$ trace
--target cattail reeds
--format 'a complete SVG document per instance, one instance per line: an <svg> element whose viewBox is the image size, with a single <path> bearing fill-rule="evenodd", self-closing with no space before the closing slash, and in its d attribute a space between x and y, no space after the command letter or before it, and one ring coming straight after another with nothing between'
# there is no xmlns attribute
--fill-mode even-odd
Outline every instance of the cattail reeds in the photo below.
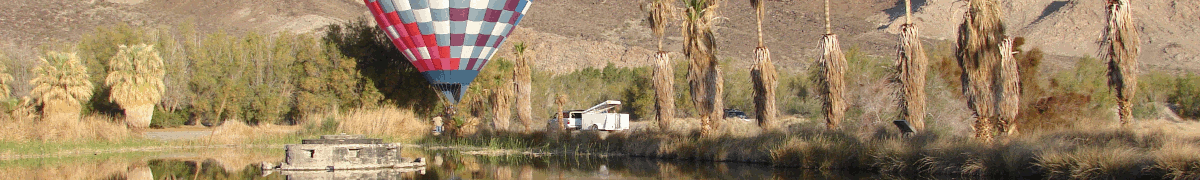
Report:
<svg viewBox="0 0 1200 180"><path fill-rule="evenodd" d="M1140 40L1136 25L1133 20L1130 0L1109 0L1107 8L1108 13L1108 17L1102 46L1105 50L1103 57L1109 60L1108 65L1109 86L1115 90L1117 98L1119 119L1122 126L1126 125L1133 121L1132 110L1132 99L1137 90L1138 57L1140 50Z"/></svg>
<svg viewBox="0 0 1200 180"><path fill-rule="evenodd" d="M1017 125L1016 118L1018 114L1021 87L1019 83L1020 81L1018 65L1013 55L1014 44L1013 43L1013 38L1005 38L1000 47L1001 57L1000 67L1001 87L1000 100L998 108L1000 117L997 128L1000 134L1013 135L1017 133Z"/></svg>
<svg viewBox="0 0 1200 180"><path fill-rule="evenodd" d="M651 29L656 37L658 50L654 55L655 65L653 76L653 84L655 91L655 117L659 127L664 132L668 130L675 113L674 94L674 69L667 52L663 51L662 45L666 27L671 20L675 19L677 15L671 1L667 0L654 0L649 6L649 18L651 25Z"/></svg>
<svg viewBox="0 0 1200 180"><path fill-rule="evenodd" d="M920 39L919 30L911 21L911 0L905 0L906 6L906 23L902 25L900 37L899 56L896 63L898 72L898 78L900 82L900 101L899 105L901 118L907 121L912 127L914 131L920 132L925 129L924 119L926 102L925 81L928 59Z"/></svg>
<svg viewBox="0 0 1200 180"><path fill-rule="evenodd" d="M32 70L36 77L29 82L35 86L31 91L37 102L43 105L42 112L42 117L44 121L49 121L68 122L80 120L80 111L82 107L81 102L88 101L93 94L93 85L89 79L87 68L74 53L50 52L39 58L42 64Z"/></svg>
<svg viewBox="0 0 1200 180"><path fill-rule="evenodd" d="M964 93L968 101L968 105L975 113L976 121L973 126L975 130L975 136L984 142L989 143L993 140L995 123L998 115L995 110L996 102L995 75L1001 54L999 46L1004 35L1004 28L999 13L999 9L994 0L969 0L969 9L965 15L964 22L959 28L958 47L956 54L958 63L963 70L961 77L963 83Z"/></svg>
<svg viewBox="0 0 1200 180"><path fill-rule="evenodd" d="M685 37L684 48L684 54L689 60L689 66L688 77L691 97L701 120L701 134L707 134L718 125L723 113L723 105L721 101L723 84L719 67L719 63L715 55L716 46L715 35L712 30L712 21L715 17L715 11L719 2L715 0L685 0L686 8L684 21L682 30Z"/></svg>
<svg viewBox="0 0 1200 180"><path fill-rule="evenodd" d="M525 56L525 52L527 47L524 42L519 42L514 47L516 58L513 77L515 86L517 113L517 118L525 128L523 132L528 133L532 132L532 123L533 123L531 99L532 90L531 71L528 57Z"/></svg>
<svg viewBox="0 0 1200 180"><path fill-rule="evenodd" d="M843 118L847 107L845 96L845 83L844 76L847 66L845 55L842 51L836 35L832 33L829 8L829 1L825 0L826 28L826 33L822 38L820 44L822 51L822 56L818 61L816 66L820 75L816 78L819 89L819 94L823 101L823 109L826 117L827 129L838 129Z"/></svg>
<svg viewBox="0 0 1200 180"><path fill-rule="evenodd" d="M512 93L513 87L513 83L509 81L506 81L502 78L497 88L491 90L489 95L491 103L493 117L492 122L493 128L498 131L510 131L509 127L511 124L510 120L512 111L511 104Z"/></svg>
<svg viewBox="0 0 1200 180"><path fill-rule="evenodd" d="M755 114L758 120L758 125L762 128L767 129L774 128L778 111L776 104L775 96L778 78L776 70L770 58L770 51L765 45L763 38L763 30L762 25L765 9L763 0L752 0L751 2L755 9L758 28L758 45L755 51L755 63L751 69L751 75L754 86L754 92Z"/></svg>
<svg viewBox="0 0 1200 180"><path fill-rule="evenodd" d="M165 72L162 59L152 45L141 44L132 46L121 45L118 52L109 62L109 71L105 83L112 88L110 99L125 109L126 124L133 128L146 128L150 125L155 105L160 100L165 89L163 78Z"/></svg>

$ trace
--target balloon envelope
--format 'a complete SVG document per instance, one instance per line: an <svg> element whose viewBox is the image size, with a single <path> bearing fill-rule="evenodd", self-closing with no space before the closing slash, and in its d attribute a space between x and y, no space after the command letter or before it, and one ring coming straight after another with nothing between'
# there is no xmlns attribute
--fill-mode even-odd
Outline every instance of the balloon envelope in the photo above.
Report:
<svg viewBox="0 0 1200 180"><path fill-rule="evenodd" d="M377 23L390 40L426 78L436 88L441 92L446 100L453 104L460 100L468 87L505 39L515 28L527 11L532 0L364 0Z"/></svg>

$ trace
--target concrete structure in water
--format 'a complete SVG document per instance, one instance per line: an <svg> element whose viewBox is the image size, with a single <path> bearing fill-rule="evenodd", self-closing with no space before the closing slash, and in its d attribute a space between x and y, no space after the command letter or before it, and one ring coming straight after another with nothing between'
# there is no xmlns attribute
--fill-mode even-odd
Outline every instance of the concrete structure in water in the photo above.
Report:
<svg viewBox="0 0 1200 180"><path fill-rule="evenodd" d="M398 144L385 144L379 139L368 139L361 135L324 135L319 139L310 139L302 140L302 144L285 145L286 157L284 162L277 166L267 163L263 164L262 168L289 171L299 170L304 171L323 170L327 171L338 170L356 170L390 168L424 167L425 163L423 158L410 159L401 157L401 151L402 147Z"/></svg>

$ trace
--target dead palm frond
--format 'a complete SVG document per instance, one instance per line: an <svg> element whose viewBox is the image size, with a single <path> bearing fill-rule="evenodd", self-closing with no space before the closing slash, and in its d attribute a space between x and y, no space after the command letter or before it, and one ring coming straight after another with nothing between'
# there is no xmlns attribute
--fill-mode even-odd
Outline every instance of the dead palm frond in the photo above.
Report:
<svg viewBox="0 0 1200 180"><path fill-rule="evenodd" d="M719 2L715 0L682 0L686 6L684 15L683 32L685 37L684 48L684 54L689 60L688 78L692 100L700 116L701 124L701 134L706 134L716 127L722 117L723 109L721 102L721 96L723 83L719 69L719 63L715 55L716 46L715 35L712 29L712 22L715 18L715 11Z"/></svg>
<svg viewBox="0 0 1200 180"><path fill-rule="evenodd" d="M827 122L827 129L835 129L839 128L844 116L847 106L845 98L845 83L844 76L847 66L845 56L840 47L837 35L832 33L829 6L829 1L825 0L826 26L826 33L822 38L820 42L820 47L822 50L822 57L818 60L817 65L819 75L816 79L819 87L819 94L823 101L823 107Z"/></svg>
<svg viewBox="0 0 1200 180"><path fill-rule="evenodd" d="M564 109L568 101L568 97L564 94L560 94L556 99L555 101L557 108L558 106L558 110L556 113L558 119L557 130L562 130L562 132L566 132L566 128L565 123L566 120L564 116Z"/></svg>
<svg viewBox="0 0 1200 180"><path fill-rule="evenodd" d="M643 8L649 12L648 17L651 29L656 37L658 51L662 51L663 39L665 35L666 29L670 22L677 18L676 8L670 0L653 0L648 6Z"/></svg>
<svg viewBox="0 0 1200 180"><path fill-rule="evenodd" d="M1016 118L1018 114L1020 97L1019 72L1018 66L1013 54L1014 45L1013 38L1006 38L1000 46L1000 50L1002 58L1000 64L1001 90L998 108L1000 117L997 128L1000 133L1008 135L1016 134Z"/></svg>
<svg viewBox="0 0 1200 180"><path fill-rule="evenodd" d="M89 77L86 66L81 63L79 58L73 53L49 52L39 59L42 64L32 70L36 77L29 82L35 86L30 92L36 99L37 103L42 104L43 118L48 120L63 121L78 120L81 107L80 103L89 100L93 94L93 84L89 81Z"/></svg>
<svg viewBox="0 0 1200 180"><path fill-rule="evenodd" d="M913 129L919 132L925 129L924 119L926 102L925 81L928 59L920 39L919 30L911 21L911 4L910 0L905 0L906 4L906 24L902 25L900 39L901 44L898 51L899 57L896 62L900 84L900 101L899 105L901 118L909 122Z"/></svg>
<svg viewBox="0 0 1200 180"><path fill-rule="evenodd" d="M770 56L770 51L765 45L762 25L765 9L763 0L752 0L751 2L755 9L758 28L758 46L755 50L755 63L751 69L751 74L754 86L754 101L756 109L755 113L758 120L758 125L762 128L773 128L778 112L776 105L775 94L777 86L777 73Z"/></svg>
<svg viewBox="0 0 1200 180"><path fill-rule="evenodd" d="M40 117L38 113L37 102L32 98L28 96L24 96L20 98L20 99L17 105L11 113L12 117L18 120L32 120L37 119Z"/></svg>
<svg viewBox="0 0 1200 180"><path fill-rule="evenodd" d="M511 106L513 83L501 80L498 87L490 91L490 98L493 118L492 120L493 128L499 131L508 131L511 124L510 120L512 111Z"/></svg>
<svg viewBox="0 0 1200 180"><path fill-rule="evenodd" d="M1120 117L1120 124L1126 125L1133 121L1132 112L1132 100L1137 88L1138 58L1140 51L1140 45L1139 34L1135 22L1133 21L1130 0L1109 0L1107 8L1108 12L1108 20L1105 32L1102 46L1106 52L1103 56L1109 60L1108 68L1109 84L1115 91L1119 108L1118 113Z"/></svg>
<svg viewBox="0 0 1200 180"><path fill-rule="evenodd" d="M993 129L997 120L996 103L995 75L1001 54L999 46L1004 35L1004 28L1001 20L997 3L993 0L971 0L964 21L959 30L957 60L963 71L962 79L964 92L968 100L968 106L974 111L976 119L975 126L975 136L981 140L990 143L995 134Z"/></svg>
<svg viewBox="0 0 1200 180"><path fill-rule="evenodd" d="M533 131L531 126L533 122L531 102L532 87L531 76L531 71L529 63L529 57L525 56L527 46L523 42L519 42L514 47L514 52L516 56L515 60L516 60L513 77L515 86L517 113L517 117L524 127L524 132L527 133Z"/></svg>
<svg viewBox="0 0 1200 180"><path fill-rule="evenodd" d="M154 105L160 100L165 89L163 78L165 74L163 67L163 61L153 46L144 44L130 46L121 45L119 51L109 62L109 71L105 83L112 88L110 99L125 109L126 123L132 127L139 128L145 128L149 126L152 118Z"/></svg>
<svg viewBox="0 0 1200 180"><path fill-rule="evenodd" d="M653 82L655 93L655 101L656 117L660 130L664 131L668 131L672 120L675 116L674 68L667 53L661 51L655 54L655 66Z"/></svg>

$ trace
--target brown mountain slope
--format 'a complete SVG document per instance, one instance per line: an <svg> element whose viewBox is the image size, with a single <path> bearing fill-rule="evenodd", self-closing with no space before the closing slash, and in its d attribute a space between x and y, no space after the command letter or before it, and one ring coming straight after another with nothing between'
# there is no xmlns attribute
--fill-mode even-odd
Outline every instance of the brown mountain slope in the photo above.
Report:
<svg viewBox="0 0 1200 180"><path fill-rule="evenodd" d="M73 41L98 26L121 22L146 26L191 24L205 32L223 31L237 33L252 31L267 32L315 32L323 25L368 17L360 0L46 0L42 1L0 1L0 24L11 25L0 29L0 47L21 62L32 62L34 52L46 44L60 44ZM584 67L602 66L610 62L622 66L643 66L648 64L654 41L645 23L639 0L536 0L522 26L510 40L530 42L539 60L534 65L558 72L565 72ZM1040 47L1055 55L1068 56L1094 56L1103 20L1102 2L1093 0L1011 0L1005 1L1006 15L1010 34L1029 37L1030 45ZM1144 33L1143 65L1150 68L1189 71L1199 70L1200 36L1195 36L1200 28L1200 2L1189 0L1152 0L1138 2L1135 11ZM823 32L821 5L819 1L780 0L767 3L766 41L783 72L803 70L815 56L817 41ZM894 53L896 35L890 33L903 11L900 0L848 0L833 2L834 33L840 34L846 49L856 48L873 55L890 58ZM748 68L756 36L754 19L748 1L734 0L723 3L716 29L719 42L718 55L735 68ZM961 18L964 3L956 0L914 0L919 9L915 17L928 39L951 39ZM680 51L678 31L669 31L668 51ZM1069 58L1057 57L1051 60L1064 61ZM503 50L499 55L508 56Z"/></svg>

